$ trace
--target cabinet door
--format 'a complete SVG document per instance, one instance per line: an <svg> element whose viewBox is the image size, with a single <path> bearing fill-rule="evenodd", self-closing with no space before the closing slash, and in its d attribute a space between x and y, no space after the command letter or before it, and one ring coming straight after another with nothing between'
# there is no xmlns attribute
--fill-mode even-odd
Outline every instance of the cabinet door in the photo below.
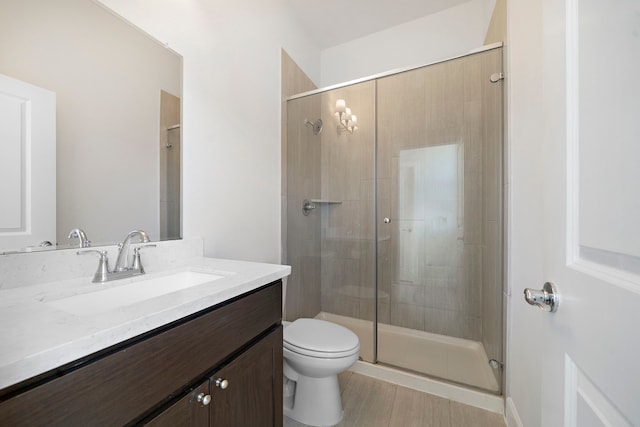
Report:
<svg viewBox="0 0 640 427"><path fill-rule="evenodd" d="M210 399L209 388L209 380L202 383L191 392L174 404L143 425L150 427L207 427L209 424Z"/></svg>
<svg viewBox="0 0 640 427"><path fill-rule="evenodd" d="M282 326L271 333L241 354L230 363L218 371L211 379L212 400L211 409L211 425L215 427L240 426L282 426Z"/></svg>

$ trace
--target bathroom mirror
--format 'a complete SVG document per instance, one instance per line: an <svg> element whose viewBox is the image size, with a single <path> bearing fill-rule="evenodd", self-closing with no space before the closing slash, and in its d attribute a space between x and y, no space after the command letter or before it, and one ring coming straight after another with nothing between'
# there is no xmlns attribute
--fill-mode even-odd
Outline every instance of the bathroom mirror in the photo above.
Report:
<svg viewBox="0 0 640 427"><path fill-rule="evenodd" d="M78 241L66 238L73 228L83 229L94 245L119 242L132 229L144 229L153 241L180 238L181 136L180 100L182 85L182 60L180 56L118 16L94 0L3 0L0 7L0 74L56 93L56 206L52 208L56 216L56 235L47 239L60 248L78 245ZM0 244L0 253L19 248L3 248Z"/></svg>

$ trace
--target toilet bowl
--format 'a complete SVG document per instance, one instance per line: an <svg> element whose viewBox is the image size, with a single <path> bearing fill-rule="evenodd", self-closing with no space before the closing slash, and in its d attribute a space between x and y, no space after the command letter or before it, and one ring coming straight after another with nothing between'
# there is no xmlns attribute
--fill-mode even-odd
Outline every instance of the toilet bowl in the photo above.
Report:
<svg viewBox="0 0 640 427"><path fill-rule="evenodd" d="M291 323L285 322L283 345L284 369L284 415L304 424L315 426L331 426L340 422L343 414L337 375L350 367L359 359L359 338L351 331L337 324L317 319L301 318Z"/></svg>

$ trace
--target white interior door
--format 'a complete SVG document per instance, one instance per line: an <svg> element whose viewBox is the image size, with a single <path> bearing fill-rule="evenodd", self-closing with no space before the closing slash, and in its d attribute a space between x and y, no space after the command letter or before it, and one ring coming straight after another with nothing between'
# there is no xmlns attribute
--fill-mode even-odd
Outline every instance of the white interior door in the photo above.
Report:
<svg viewBox="0 0 640 427"><path fill-rule="evenodd" d="M530 254L539 253L539 263L532 260L529 272L525 266L512 277L510 305L514 322L511 343L522 348L512 350L513 369L529 373L513 372L511 391L523 425L560 426L640 426L640 23L640 2L636 0L544 0L538 7L536 0L526 0L532 6L530 19L539 20L537 35L527 41L531 60L529 79L540 79L539 92L527 93L527 84L521 81L512 93L516 107L526 103L531 112L530 118L525 110L511 113L519 134L528 126L540 155L538 167L527 172L514 171L515 183L528 175L540 188L541 236L528 242L513 241L516 259L526 253L518 248L529 243L537 246ZM544 281L555 282L562 297L557 313L525 312L537 308L525 306L521 290L528 274L541 289ZM527 198L513 187L514 211L513 225L537 227L532 215L528 224L519 197ZM517 4L510 16L515 45L527 38L515 26L524 8ZM517 355L532 355L527 366L519 365ZM519 270L526 260L515 259L514 265ZM514 138L515 151L524 153ZM528 392L535 405L526 402Z"/></svg>
<svg viewBox="0 0 640 427"><path fill-rule="evenodd" d="M0 251L13 250L36 245L43 241L49 241L55 245L56 233L56 100L55 93L0 74Z"/></svg>

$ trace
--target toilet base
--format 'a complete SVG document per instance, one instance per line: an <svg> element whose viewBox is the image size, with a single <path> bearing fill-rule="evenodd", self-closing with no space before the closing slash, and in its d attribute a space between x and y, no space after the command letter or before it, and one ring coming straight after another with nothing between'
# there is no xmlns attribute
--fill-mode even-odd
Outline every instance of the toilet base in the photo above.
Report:
<svg viewBox="0 0 640 427"><path fill-rule="evenodd" d="M296 379L295 390L292 407L285 405L283 409L284 415L292 419L301 423L313 426L333 426L337 424L342 420L343 412L337 375L333 375L327 377L319 378L300 376Z"/></svg>

